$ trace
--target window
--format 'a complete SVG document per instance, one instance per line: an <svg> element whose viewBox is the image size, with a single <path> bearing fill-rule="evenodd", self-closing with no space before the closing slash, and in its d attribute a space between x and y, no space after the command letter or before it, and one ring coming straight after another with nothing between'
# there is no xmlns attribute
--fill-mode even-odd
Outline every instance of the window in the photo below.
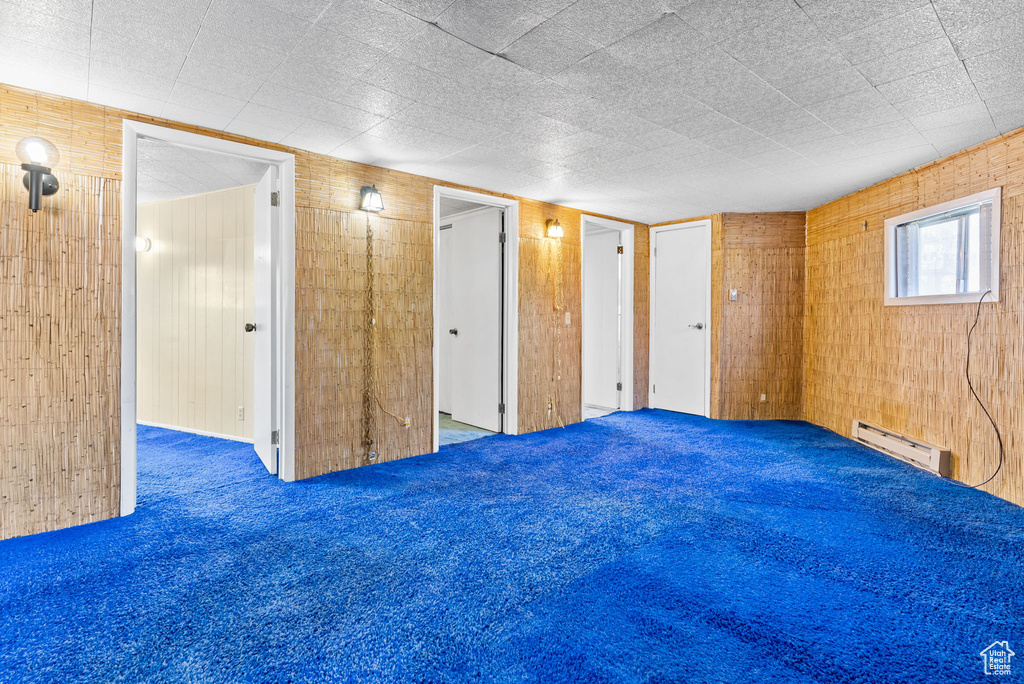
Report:
<svg viewBox="0 0 1024 684"><path fill-rule="evenodd" d="M998 301L1000 200L1001 187L992 190L885 220L886 305L951 303L978 301L984 292L991 291L987 301Z"/></svg>

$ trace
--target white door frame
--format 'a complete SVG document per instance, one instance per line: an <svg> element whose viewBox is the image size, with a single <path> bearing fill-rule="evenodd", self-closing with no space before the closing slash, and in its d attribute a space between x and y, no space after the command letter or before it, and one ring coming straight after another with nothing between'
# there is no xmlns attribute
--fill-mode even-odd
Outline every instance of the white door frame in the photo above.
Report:
<svg viewBox="0 0 1024 684"><path fill-rule="evenodd" d="M433 383L432 452L439 450L440 347L438 341L441 334L439 312L439 271L437 267L440 250L440 199L446 197L505 209L505 245L504 284L505 312L503 350L504 364L504 374L503 378L505 413L503 422L505 434L518 434L518 317L519 202L513 199L434 185L432 260L433 280L433 318L432 367Z"/></svg>
<svg viewBox="0 0 1024 684"><path fill-rule="evenodd" d="M591 227L614 230L620 233L623 250L621 266L620 301L622 315L620 321L620 361L622 390L619 395L619 410L631 411L634 407L633 379L634 375L633 351L634 347L634 241L635 229L634 224L583 214L581 218L580 236L581 242L581 332L584 328L586 307L585 300L586 295L584 258L586 247L586 228ZM581 416L585 408L585 382L586 336L582 334L581 351Z"/></svg>
<svg viewBox="0 0 1024 684"><path fill-rule="evenodd" d="M650 227L649 241L650 257L650 299L650 318L648 348L649 363L653 364L653 340L655 333L655 324L656 268L657 260L655 252L656 233L681 229L702 229L707 231L708 239L705 257L707 265L706 300L705 305L705 359L706 357L704 416L710 418L711 410L711 341L714 330L711 317L712 265L712 220L704 220ZM648 405L651 405L652 387L654 383L653 373L649 374Z"/></svg>
<svg viewBox="0 0 1024 684"><path fill-rule="evenodd" d="M278 477L288 482L295 479L294 427L295 418L295 160L292 154L129 120L123 120L122 197L121 396L121 481L120 514L127 515L135 511L137 494L137 300L135 239L137 232L137 140L146 139L242 157L277 167L280 186L280 222L279 241L270 247L276 253L275 276L279 301L274 303L280 324L277 343L279 372L277 404L280 429Z"/></svg>

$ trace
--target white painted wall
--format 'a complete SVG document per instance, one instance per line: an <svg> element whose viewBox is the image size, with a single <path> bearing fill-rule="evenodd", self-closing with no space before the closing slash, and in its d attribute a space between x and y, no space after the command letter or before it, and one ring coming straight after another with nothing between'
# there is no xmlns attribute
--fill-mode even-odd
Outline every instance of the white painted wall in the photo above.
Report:
<svg viewBox="0 0 1024 684"><path fill-rule="evenodd" d="M138 421L247 440L253 438L253 335L244 333L244 324L253 318L253 185L223 191L138 206L137 234L153 241L150 251L137 254L138 322Z"/></svg>

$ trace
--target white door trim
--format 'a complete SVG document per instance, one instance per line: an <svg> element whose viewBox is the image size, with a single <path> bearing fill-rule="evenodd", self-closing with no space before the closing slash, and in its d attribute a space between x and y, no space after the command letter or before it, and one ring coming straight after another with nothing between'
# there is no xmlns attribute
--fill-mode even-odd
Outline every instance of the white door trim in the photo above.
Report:
<svg viewBox="0 0 1024 684"><path fill-rule="evenodd" d="M277 167L280 181L280 225L279 242L271 246L280 258L276 260L278 290L277 313L280 321L278 345L279 393L276 403L280 412L279 477L289 482L295 479L294 427L295 417L295 160L292 154L129 120L123 120L122 193L121 395L120 399L121 419L121 483L120 514L127 515L135 511L137 494L137 308L135 239L137 228L137 140L147 139L243 157Z"/></svg>
<svg viewBox="0 0 1024 684"><path fill-rule="evenodd" d="M650 258L650 289L649 306L650 318L648 348L649 367L653 365L652 341L655 333L655 327L656 265L657 261L655 253L656 233L680 229L702 229L707 231L708 237L705 258L708 265L707 272L705 312L705 324L707 332L705 339L705 359L706 357L704 416L710 418L711 410L711 342L714 331L711 317L712 265L712 223L711 219L651 227L649 240ZM649 373L648 405L651 405L651 389L654 383L654 375Z"/></svg>
<svg viewBox="0 0 1024 684"><path fill-rule="evenodd" d="M503 349L504 365L503 381L505 412L503 424L505 434L518 434L518 317L519 202L512 199L435 185L433 211L433 250L432 259L433 281L433 331L432 368L433 382L432 451L437 452L439 448L440 349L438 342L440 333L439 304L439 273L437 267L440 250L440 201L443 196L505 209L505 231L506 235L504 296L505 300L504 343Z"/></svg>
<svg viewBox="0 0 1024 684"><path fill-rule="evenodd" d="M623 389L620 393L620 410L633 411L634 345L634 248L635 228L633 224L610 219L582 214L580 231L581 247L581 316L580 329L583 330L586 309L584 299L586 295L584 259L586 244L585 235L588 226L614 230L620 232L623 249L620 296L622 313L620 334L621 338L620 355L621 380ZM586 338L583 334L581 345L581 416L585 407L585 378Z"/></svg>

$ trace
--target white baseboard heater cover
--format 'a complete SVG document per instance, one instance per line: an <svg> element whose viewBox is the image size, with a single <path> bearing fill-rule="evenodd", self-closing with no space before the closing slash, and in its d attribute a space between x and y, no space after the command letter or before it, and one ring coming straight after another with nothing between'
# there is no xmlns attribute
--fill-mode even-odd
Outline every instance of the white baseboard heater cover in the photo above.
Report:
<svg viewBox="0 0 1024 684"><path fill-rule="evenodd" d="M940 476L951 477L950 450L920 440L912 439L865 421L853 420L852 437L855 441Z"/></svg>

